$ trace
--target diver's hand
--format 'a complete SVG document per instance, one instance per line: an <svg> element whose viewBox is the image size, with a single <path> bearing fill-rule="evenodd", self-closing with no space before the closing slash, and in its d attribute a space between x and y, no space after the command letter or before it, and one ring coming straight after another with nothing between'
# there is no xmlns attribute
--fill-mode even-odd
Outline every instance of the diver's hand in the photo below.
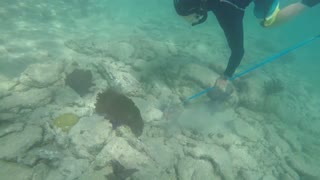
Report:
<svg viewBox="0 0 320 180"><path fill-rule="evenodd" d="M232 93L234 89L232 84L230 80L226 77L224 76L220 76L216 81L214 87L214 89L212 91L208 92L208 96L212 99L214 100L221 99L219 100L229 97Z"/></svg>
<svg viewBox="0 0 320 180"><path fill-rule="evenodd" d="M216 81L214 86L215 88L220 90L221 91L225 92L227 88L228 84L232 83L224 76L220 76Z"/></svg>

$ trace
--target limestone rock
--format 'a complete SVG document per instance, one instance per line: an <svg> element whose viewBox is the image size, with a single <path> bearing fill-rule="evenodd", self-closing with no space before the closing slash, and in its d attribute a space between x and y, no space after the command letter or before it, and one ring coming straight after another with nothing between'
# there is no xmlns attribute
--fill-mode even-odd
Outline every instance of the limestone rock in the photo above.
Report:
<svg viewBox="0 0 320 180"><path fill-rule="evenodd" d="M73 180L78 178L81 177L81 176L89 166L89 161L85 159L77 159L72 157L68 157L64 159L63 160L59 169L60 173L65 177L65 180Z"/></svg>
<svg viewBox="0 0 320 180"><path fill-rule="evenodd" d="M223 179L228 180L232 180L234 177L232 170L232 165L231 158L228 152L226 151L221 147L214 145L209 145L201 144L199 145L198 145L194 148L189 148L185 149L185 153L190 156L194 158L205 160L211 163L214 169L219 169L218 173Z"/></svg>
<svg viewBox="0 0 320 180"><path fill-rule="evenodd" d="M42 138L42 128L41 128L37 126L26 126L22 132L13 133L1 138L0 141L0 159L11 160L15 159L20 156L24 154L27 151L34 145L41 142Z"/></svg>
<svg viewBox="0 0 320 180"><path fill-rule="evenodd" d="M208 87L213 86L215 81L219 76L218 74L208 68L207 67L196 64L188 64L188 65L183 71L183 77L194 82L202 87Z"/></svg>
<svg viewBox="0 0 320 180"><path fill-rule="evenodd" d="M46 179L47 176L50 169L49 169L50 167L43 163L40 163L36 165L33 169L33 171L32 180L42 180Z"/></svg>
<svg viewBox="0 0 320 180"><path fill-rule="evenodd" d="M146 122L160 121L163 116L163 112L160 110L154 107L150 106L151 103L150 102L140 98L132 98L132 99L136 105L139 109L141 113L142 119Z"/></svg>
<svg viewBox="0 0 320 180"><path fill-rule="evenodd" d="M69 136L71 140L71 142L74 146L74 152L76 152L78 156L83 157L92 158L99 153L105 144L110 138L111 137L112 127L110 123L101 116L89 116L91 117L87 117L81 118L79 122L73 127L69 133Z"/></svg>
<svg viewBox="0 0 320 180"><path fill-rule="evenodd" d="M170 139L172 140L171 142L167 141L165 142L164 138L147 138L142 141L147 145L148 149L148 153L156 163L163 168L166 169L173 167L174 165L177 161L180 156L183 156L182 148L181 146L177 146L177 141L176 143L175 139Z"/></svg>
<svg viewBox="0 0 320 180"><path fill-rule="evenodd" d="M18 180L31 179L32 177L32 172L33 174L32 168L26 167L27 166L22 166L16 163L7 162L3 161L0 161L0 175L1 179L6 180Z"/></svg>
<svg viewBox="0 0 320 180"><path fill-rule="evenodd" d="M69 87L65 86L67 87L62 87L58 89L53 93L55 93L54 100L57 104L64 106L70 106L76 104L81 101L81 97L74 91Z"/></svg>
<svg viewBox="0 0 320 180"><path fill-rule="evenodd" d="M139 167L144 166L150 163L150 159L149 158L145 153L141 152L135 148L132 147L125 139L117 137L115 137L111 140L107 143L107 144L97 156L96 159L96 165L102 167L109 161L113 159L117 160L120 163L126 168L129 169L135 169L133 168L139 169Z"/></svg>
<svg viewBox="0 0 320 180"><path fill-rule="evenodd" d="M307 158L302 155L298 154L295 154L291 156L286 158L288 165L297 172L300 176L300 177L304 177L306 179L311 180L315 180L320 179L320 173L319 171L320 165L315 163L319 163L316 161L314 162Z"/></svg>
<svg viewBox="0 0 320 180"><path fill-rule="evenodd" d="M21 115L18 114L14 112L9 112L11 113L2 112L4 113L0 113L0 122L3 121L9 121L18 119Z"/></svg>
<svg viewBox="0 0 320 180"><path fill-rule="evenodd" d="M32 87L40 88L44 88L49 86L53 84L63 77L62 76L63 66L60 64L55 64L31 64L22 74L20 78L20 82L25 85Z"/></svg>
<svg viewBox="0 0 320 180"><path fill-rule="evenodd" d="M106 179L106 176L111 173L112 173L112 171L111 167L108 166L101 169L97 170L89 170L84 173L80 178L80 180L99 180Z"/></svg>
<svg viewBox="0 0 320 180"><path fill-rule="evenodd" d="M49 172L48 177L45 179L50 180L70 180L79 179L82 175L89 167L89 161L85 159L77 159L73 157L67 157L62 160L61 165L57 170L53 169Z"/></svg>
<svg viewBox="0 0 320 180"><path fill-rule="evenodd" d="M8 95L12 92L9 91L18 83L13 80L10 80L10 79L4 76L0 75L0 98Z"/></svg>
<svg viewBox="0 0 320 180"><path fill-rule="evenodd" d="M289 130L287 129L283 131L284 132L279 135L285 140L286 140L291 147L293 151L298 151L298 152L302 150L302 146L299 141L298 134L297 136L296 131L299 132L299 129L293 130Z"/></svg>
<svg viewBox="0 0 320 180"><path fill-rule="evenodd" d="M245 169L240 169L237 174L238 174L238 175L237 179L246 180L253 180L262 179L262 175L263 177L262 173L259 172L254 170L248 169L247 169L243 168Z"/></svg>
<svg viewBox="0 0 320 180"><path fill-rule="evenodd" d="M120 90L124 94L136 97L141 96L143 93L142 85L141 84L130 72L130 68L129 68L124 65L120 63L112 63L110 64L109 62L101 65L102 67L106 67L104 70L100 69L101 72L105 77L110 85L115 88Z"/></svg>
<svg viewBox="0 0 320 180"><path fill-rule="evenodd" d="M243 86L246 87L241 89L239 93L240 94L239 96L240 100L239 100L241 105L251 110L258 111L264 111L263 107L264 103L264 83L263 79L266 79L266 77L262 76L256 76L258 77L247 79L249 80L239 80L241 81L237 82L238 88L239 86Z"/></svg>
<svg viewBox="0 0 320 180"><path fill-rule="evenodd" d="M178 179L183 180L201 179L202 180L222 180L222 178L216 173L217 169L213 167L211 163L205 160L201 159L195 159L188 157L187 157L180 160L177 166L177 171Z"/></svg>
<svg viewBox="0 0 320 180"><path fill-rule="evenodd" d="M47 146L36 147L27 152L23 157L19 158L18 157L18 162L29 166L34 166L39 162L41 161L46 163L47 166L48 164L51 168L56 167L59 165L60 161L63 157L64 155L62 151L58 149L58 147L54 145L45 145Z"/></svg>
<svg viewBox="0 0 320 180"><path fill-rule="evenodd" d="M148 179L158 179L171 180L175 180L176 178L175 172L173 168L169 169L171 168L164 169L160 169L157 167L145 167L147 168L143 168L143 170L138 171L133 174L128 178L127 179L137 180Z"/></svg>
<svg viewBox="0 0 320 180"><path fill-rule="evenodd" d="M130 44L125 42L119 42L121 43L117 43L110 47L110 52L112 56L122 61L127 61L133 56L135 51L134 47Z"/></svg>
<svg viewBox="0 0 320 180"><path fill-rule="evenodd" d="M256 142L263 138L262 130L257 127L251 125L253 124L250 124L242 120L238 119L233 121L232 122L232 126L234 130L238 135L247 139L248 140Z"/></svg>
<svg viewBox="0 0 320 180"><path fill-rule="evenodd" d="M250 171L255 171L259 168L257 160L253 157L253 156L249 154L248 150L244 147L233 145L229 147L230 157L231 161L232 159L232 165L233 163L234 167L239 167L237 168L243 167L249 170Z"/></svg>
<svg viewBox="0 0 320 180"><path fill-rule="evenodd" d="M292 123L298 123L302 120L305 119L305 113L308 112L306 108L307 108L304 104L298 101L297 97L289 93L280 93L282 94L277 94L268 96L265 102L265 109L266 111L275 113L281 120Z"/></svg>
<svg viewBox="0 0 320 180"><path fill-rule="evenodd" d="M16 123L12 124L6 123L8 124L1 124L0 129L0 137L2 137L6 135L14 132L18 132L23 130L24 126L24 124L22 123Z"/></svg>
<svg viewBox="0 0 320 180"><path fill-rule="evenodd" d="M276 130L273 126L269 125L267 125L265 129L266 129L266 134L265 138L269 143L272 147L273 145L275 149L279 156L282 156L291 152L292 152L292 149L291 149L289 144L283 139L279 136Z"/></svg>
<svg viewBox="0 0 320 180"><path fill-rule="evenodd" d="M31 90L24 92L18 92L6 97L1 100L0 109L0 111L11 110L9 109L16 108L32 108L39 107L45 105L51 101L52 95L51 91L47 89L31 89Z"/></svg>

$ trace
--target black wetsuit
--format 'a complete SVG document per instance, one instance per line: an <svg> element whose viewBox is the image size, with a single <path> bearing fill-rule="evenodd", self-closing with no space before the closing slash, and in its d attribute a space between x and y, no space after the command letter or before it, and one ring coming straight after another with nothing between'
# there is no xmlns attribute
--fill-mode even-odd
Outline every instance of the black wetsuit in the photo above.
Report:
<svg viewBox="0 0 320 180"><path fill-rule="evenodd" d="M307 6L312 7L320 3L320 0L301 0L303 1L301 2Z"/></svg>
<svg viewBox="0 0 320 180"><path fill-rule="evenodd" d="M239 65L243 57L244 53L243 25L244 9L249 5L252 0L227 0L227 2L223 0L209 0L207 6L209 11L211 10L215 15L219 23L223 30L229 46L231 50L231 55L228 64L224 73L224 75L228 77L232 77L236 69Z"/></svg>

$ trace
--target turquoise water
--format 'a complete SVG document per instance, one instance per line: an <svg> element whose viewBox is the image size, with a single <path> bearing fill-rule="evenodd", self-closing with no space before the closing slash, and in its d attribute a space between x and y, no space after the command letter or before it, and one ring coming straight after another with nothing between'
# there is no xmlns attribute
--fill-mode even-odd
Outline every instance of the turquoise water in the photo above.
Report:
<svg viewBox="0 0 320 180"><path fill-rule="evenodd" d="M225 67L230 53L223 33L214 16L210 14L206 22L193 28L176 14L171 1L149 0L117 0L54 0L1 0L0 7L0 179L65 180L82 179L170 179L174 180L201 179L271 180L276 179L311 180L320 179L319 169L320 135L319 93L320 39L294 51L234 81L235 91L225 101L211 100L205 95L183 106L183 100L213 85ZM253 14L253 5L247 9L244 21L245 37L245 57L236 72L240 72L285 49L320 34L319 18L320 6L310 9L284 25L268 29L262 28ZM105 101L98 103L97 94L110 88L116 89L121 95L116 94L105 97ZM95 109L105 109L107 114L98 114ZM293 0L285 0L282 5L291 4Z"/></svg>

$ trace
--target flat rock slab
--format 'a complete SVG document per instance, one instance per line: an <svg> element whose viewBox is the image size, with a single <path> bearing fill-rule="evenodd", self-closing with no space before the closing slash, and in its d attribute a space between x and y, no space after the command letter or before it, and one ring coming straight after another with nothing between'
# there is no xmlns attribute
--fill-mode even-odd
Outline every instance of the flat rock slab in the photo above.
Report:
<svg viewBox="0 0 320 180"><path fill-rule="evenodd" d="M23 130L24 126L24 124L22 123L16 123L12 124L10 123L6 123L8 124L4 124L0 126L0 137L2 137L6 135L14 132L18 132Z"/></svg>
<svg viewBox="0 0 320 180"><path fill-rule="evenodd" d="M304 177L304 179L308 179L313 180L320 179L320 173L319 171L320 165L318 165L313 162L309 162L309 160L306 160L302 155L296 154L295 155L288 157L286 160L289 166L297 172L300 176Z"/></svg>
<svg viewBox="0 0 320 180"><path fill-rule="evenodd" d="M19 180L32 179L33 169L25 166L18 165L20 164L15 163L0 161L0 179L7 180Z"/></svg>
<svg viewBox="0 0 320 180"><path fill-rule="evenodd" d="M87 117L81 118L79 122L73 127L69 133L69 136L74 147L75 148L78 155L84 157L90 157L94 155L97 155L103 147L103 146L111 136L112 128L112 126L108 120L104 119L104 117L100 116L89 116L91 117Z"/></svg>
<svg viewBox="0 0 320 180"><path fill-rule="evenodd" d="M47 87L53 84L62 78L63 66L59 64L32 64L23 72L20 78L20 82L25 85L32 87L42 88Z"/></svg>
<svg viewBox="0 0 320 180"><path fill-rule="evenodd" d="M0 111L4 111L9 110L13 108L33 108L42 106L50 102L52 97L52 94L50 90L46 89L33 89L23 92L18 92L4 98L0 100L1 101L0 106Z"/></svg>
<svg viewBox="0 0 320 180"><path fill-rule="evenodd" d="M26 126L23 131L15 133L10 134L0 139L0 159L9 160L15 159L18 157L22 155L34 145L41 142L42 138L42 132L43 132L42 128L41 128L37 126Z"/></svg>
<svg viewBox="0 0 320 180"><path fill-rule="evenodd" d="M177 171L179 179L184 180L198 179L205 180L221 180L222 178L218 175L215 173L215 169L212 167L211 163L205 160L199 159L195 159L188 157L179 161L178 165L177 166Z"/></svg>

